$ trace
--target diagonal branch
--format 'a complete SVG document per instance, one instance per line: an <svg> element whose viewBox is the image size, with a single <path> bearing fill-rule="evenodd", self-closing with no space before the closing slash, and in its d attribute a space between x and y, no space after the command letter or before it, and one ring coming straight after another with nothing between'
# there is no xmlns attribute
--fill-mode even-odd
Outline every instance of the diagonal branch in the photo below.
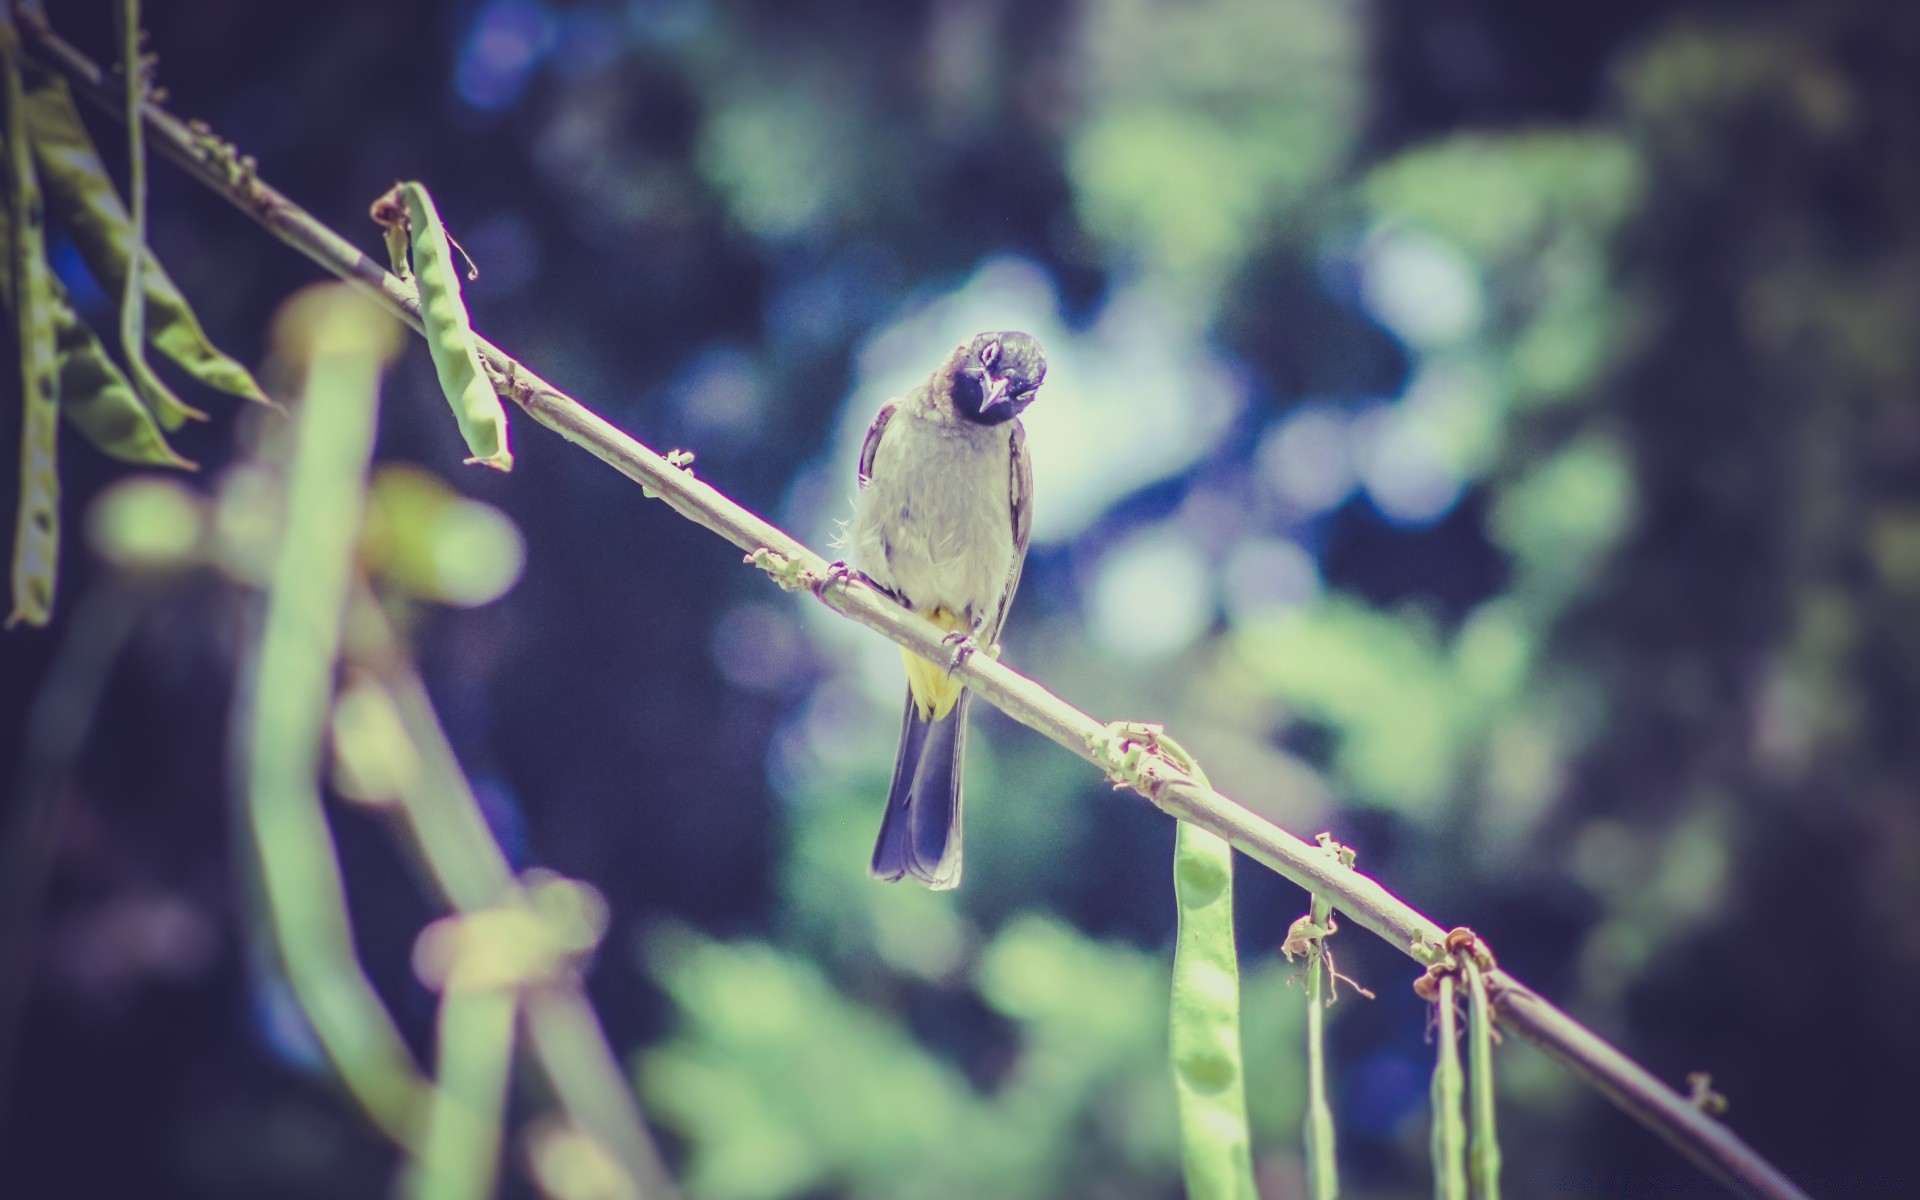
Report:
<svg viewBox="0 0 1920 1200"><path fill-rule="evenodd" d="M1487 974L1492 1001L1502 1025L1565 1063L1621 1108L1739 1195L1774 1200L1806 1200L1805 1193L1719 1122L1505 971ZM1154 752L1129 761L1128 781L1164 812L1224 837L1239 850L1315 894L1423 964L1440 954L1446 931L1377 883L1204 784ZM498 383L534 419L618 470L678 512L747 552L786 584L825 580L829 563L801 543L615 427L481 339L480 354ZM416 291L255 175L252 162L198 124L190 125L150 102L143 113L155 145L290 246L364 291L417 331L422 323ZM1116 757L1115 730L987 655L974 654L955 671L981 699L1109 772ZM950 657L943 631L856 580L843 579L819 591L825 605L936 662ZM111 113L116 95L102 70L33 18L21 20L24 41Z"/></svg>

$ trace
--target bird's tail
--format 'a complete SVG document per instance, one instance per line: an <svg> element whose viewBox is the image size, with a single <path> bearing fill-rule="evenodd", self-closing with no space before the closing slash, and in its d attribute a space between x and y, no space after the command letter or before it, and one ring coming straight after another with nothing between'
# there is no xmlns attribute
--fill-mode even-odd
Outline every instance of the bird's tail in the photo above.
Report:
<svg viewBox="0 0 1920 1200"><path fill-rule="evenodd" d="M935 890L951 889L960 882L962 864L961 766L969 695L962 690L948 710L936 717L919 704L910 689L907 700L898 755L886 808L870 867L873 877L891 882L909 876Z"/></svg>

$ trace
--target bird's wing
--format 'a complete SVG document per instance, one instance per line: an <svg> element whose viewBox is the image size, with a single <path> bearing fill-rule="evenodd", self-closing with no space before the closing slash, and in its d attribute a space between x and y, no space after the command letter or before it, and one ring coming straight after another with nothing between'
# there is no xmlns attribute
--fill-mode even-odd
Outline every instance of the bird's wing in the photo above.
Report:
<svg viewBox="0 0 1920 1200"><path fill-rule="evenodd" d="M859 457L857 478L859 486L865 487L870 481L875 458L883 433L900 403L896 400L889 400L880 409L873 420L865 436Z"/></svg>
<svg viewBox="0 0 1920 1200"><path fill-rule="evenodd" d="M1009 480L1009 494L1013 544L1012 563L1000 601L989 625L983 632L982 644L989 650L994 646L1019 583L1031 535L1033 478L1031 461L1023 425L1017 419L1012 422Z"/></svg>

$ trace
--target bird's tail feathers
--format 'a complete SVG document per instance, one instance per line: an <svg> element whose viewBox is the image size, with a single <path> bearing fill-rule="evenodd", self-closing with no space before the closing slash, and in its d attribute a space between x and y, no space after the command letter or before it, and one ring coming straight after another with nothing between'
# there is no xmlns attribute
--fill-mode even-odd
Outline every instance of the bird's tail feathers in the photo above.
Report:
<svg viewBox="0 0 1920 1200"><path fill-rule="evenodd" d="M968 693L960 689L947 712L937 717L925 713L914 689L910 689L905 708L899 752L882 824L871 862L872 876L891 882L909 876L935 890L953 889L960 882L962 862L961 767L965 738Z"/></svg>

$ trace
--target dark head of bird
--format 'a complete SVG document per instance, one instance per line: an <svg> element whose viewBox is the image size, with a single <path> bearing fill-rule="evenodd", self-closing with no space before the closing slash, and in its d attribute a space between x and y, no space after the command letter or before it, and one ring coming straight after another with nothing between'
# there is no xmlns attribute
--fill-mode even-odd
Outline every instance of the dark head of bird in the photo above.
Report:
<svg viewBox="0 0 1920 1200"><path fill-rule="evenodd" d="M1018 416L1035 398L1046 373L1046 359L1036 338L1019 331L983 332L972 340L960 355L952 386L953 407L961 417L982 425L997 425Z"/></svg>

